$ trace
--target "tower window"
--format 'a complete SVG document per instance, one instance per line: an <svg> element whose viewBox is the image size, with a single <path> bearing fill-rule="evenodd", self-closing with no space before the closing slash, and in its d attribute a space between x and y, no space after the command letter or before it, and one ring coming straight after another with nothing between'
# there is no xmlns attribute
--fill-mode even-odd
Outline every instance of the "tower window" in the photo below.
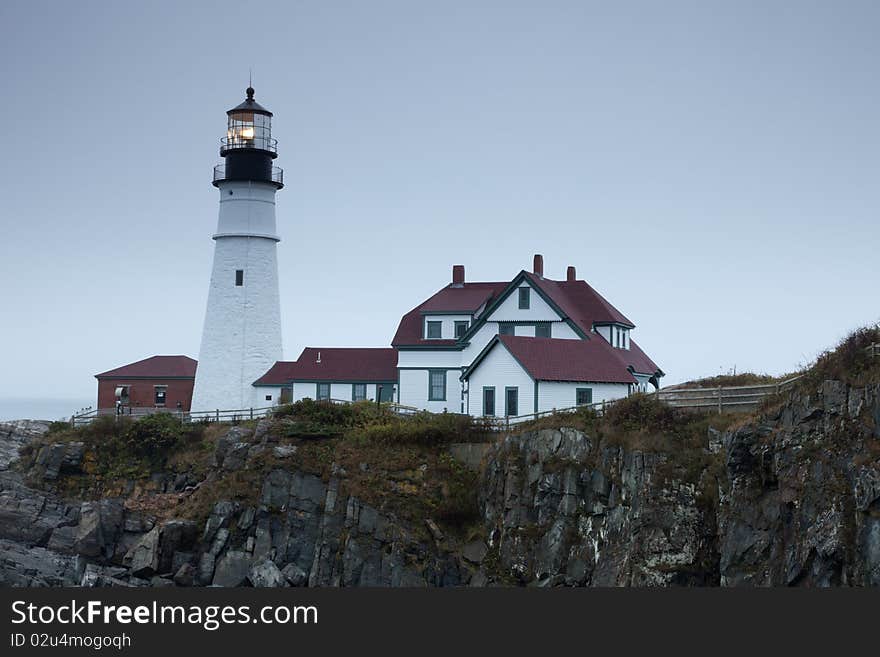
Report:
<svg viewBox="0 0 880 657"><path fill-rule="evenodd" d="M243 286L244 271L242 270L236 270L235 275L235 285L238 286Z"/></svg>

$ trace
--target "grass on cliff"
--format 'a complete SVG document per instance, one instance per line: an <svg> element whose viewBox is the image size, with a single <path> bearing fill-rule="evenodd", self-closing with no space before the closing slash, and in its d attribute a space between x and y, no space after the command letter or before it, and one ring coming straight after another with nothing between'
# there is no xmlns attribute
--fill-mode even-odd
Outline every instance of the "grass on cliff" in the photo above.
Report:
<svg viewBox="0 0 880 657"><path fill-rule="evenodd" d="M232 428L228 424L184 424L168 414L157 414L133 421L128 418L105 417L75 429L59 425L31 447L23 462L32 462L42 444L81 441L85 446L81 473L63 473L54 484L62 494L85 497L126 495L129 504L157 515L175 515L203 521L217 500L230 499L249 506L258 504L265 474L275 468L306 471L327 481L332 477L339 478L341 493L354 495L368 504L410 520L419 528L427 517L452 530L463 529L477 521L476 475L451 457L446 448L449 443L485 441L489 425L467 416L421 413L402 418L370 402L343 405L305 400L279 408L269 420L268 440L242 470L229 471L216 468L214 456L218 439ZM183 474L200 486L190 494L162 493L161 480ZM262 441L254 437L255 422L244 422L240 439L255 446ZM295 446L295 452L281 457L272 449L277 446Z"/></svg>
<svg viewBox="0 0 880 657"><path fill-rule="evenodd" d="M202 423L185 424L171 414L158 413L135 420L125 417L103 416L88 424L73 428L65 423L54 423L40 441L34 442L24 450L22 462L26 463L35 458L43 445L55 443L82 442L84 447L81 474L60 477L58 483L64 493L86 495L120 493L135 482L148 479L156 472L189 472L197 479L207 471L213 449L212 434L216 434L216 429Z"/></svg>
<svg viewBox="0 0 880 657"><path fill-rule="evenodd" d="M766 374L759 374L751 372L743 372L736 374L727 374L701 378L663 388L669 390L699 388L736 387L743 386L762 385L780 382L793 375L774 376Z"/></svg>
<svg viewBox="0 0 880 657"><path fill-rule="evenodd" d="M360 402L352 404L335 404L328 402L305 399L279 408L275 413L276 430L285 436L301 438L319 438L342 437L365 446L372 444L389 446L418 445L435 447L455 442L472 442L482 440L492 427L487 421L469 416L447 413L435 414L422 412L407 416L400 416L383 406L370 402Z"/></svg>
<svg viewBox="0 0 880 657"><path fill-rule="evenodd" d="M867 349L873 344L880 344L880 324L856 329L840 341L836 346L821 353L813 364L804 371L803 384L814 387L829 379L838 380L853 386L861 386L880 383L880 355L871 355Z"/></svg>
<svg viewBox="0 0 880 657"><path fill-rule="evenodd" d="M661 402L654 395L636 394L608 406L601 416L590 408L544 416L537 420L519 425L516 431L523 431L571 427L586 433L597 445L592 454L597 455L606 447L621 447L628 450L661 454L668 457L664 474L698 485L704 476L717 477L721 470L720 456L708 452L708 439L710 430L723 431L742 419L742 414L694 412L671 407Z"/></svg>

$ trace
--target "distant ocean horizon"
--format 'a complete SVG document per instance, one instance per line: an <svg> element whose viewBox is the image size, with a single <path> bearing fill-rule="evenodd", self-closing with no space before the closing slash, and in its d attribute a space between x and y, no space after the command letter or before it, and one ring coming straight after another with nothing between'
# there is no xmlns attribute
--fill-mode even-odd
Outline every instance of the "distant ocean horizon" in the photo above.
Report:
<svg viewBox="0 0 880 657"><path fill-rule="evenodd" d="M74 414L87 407L95 407L95 398L0 398L0 421L28 419L33 420L47 420L51 421L63 419L68 419Z"/></svg>

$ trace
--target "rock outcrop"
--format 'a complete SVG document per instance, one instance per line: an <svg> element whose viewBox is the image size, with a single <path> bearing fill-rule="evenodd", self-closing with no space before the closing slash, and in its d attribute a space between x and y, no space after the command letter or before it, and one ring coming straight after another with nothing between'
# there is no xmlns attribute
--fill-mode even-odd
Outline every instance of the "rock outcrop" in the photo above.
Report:
<svg viewBox="0 0 880 657"><path fill-rule="evenodd" d="M670 456L612 447L597 449L593 439L577 431L566 429L531 432L506 438L490 455L481 492L481 503L488 532L489 545L496 558L495 574L512 576L517 583L613 586L678 585L709 585L718 583L713 511L700 504L696 485L663 478L657 470Z"/></svg>
<svg viewBox="0 0 880 657"><path fill-rule="evenodd" d="M636 446L639 442L612 441L571 429L548 429L506 436L485 450L476 491L481 524L462 534L429 518L402 520L389 507L369 504L347 490L345 470L333 467L326 479L288 466L297 446L276 443L264 421L253 430L234 427L217 441L213 472L220 476L259 472L251 503L216 498L204 522L150 514L124 496L82 501L60 497L56 483L82 466L83 445L42 440L16 465L18 451L48 429L38 423L0 424L0 586L484 586L488 585L583 586L808 586L880 586L880 387L855 388L830 380L815 389L794 390L776 409L724 433L709 428L704 447L688 454ZM183 476L155 477L161 495L184 495L201 485ZM253 466L265 453L278 460L263 471Z"/></svg>
<svg viewBox="0 0 880 657"><path fill-rule="evenodd" d="M880 449L880 385L854 389L836 381L826 381L814 394L796 393L778 411L724 436L724 452L728 483L718 510L721 584L728 585L880 586Z"/></svg>

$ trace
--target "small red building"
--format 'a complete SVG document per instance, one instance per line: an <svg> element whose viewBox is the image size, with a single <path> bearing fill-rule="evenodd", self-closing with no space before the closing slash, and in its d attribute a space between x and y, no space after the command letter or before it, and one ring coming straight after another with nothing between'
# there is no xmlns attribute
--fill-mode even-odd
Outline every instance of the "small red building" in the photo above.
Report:
<svg viewBox="0 0 880 657"><path fill-rule="evenodd" d="M98 381L97 409L99 413L118 412L125 414L137 414L160 409L190 411L197 363L194 359L181 355L168 356L158 355L94 375Z"/></svg>

